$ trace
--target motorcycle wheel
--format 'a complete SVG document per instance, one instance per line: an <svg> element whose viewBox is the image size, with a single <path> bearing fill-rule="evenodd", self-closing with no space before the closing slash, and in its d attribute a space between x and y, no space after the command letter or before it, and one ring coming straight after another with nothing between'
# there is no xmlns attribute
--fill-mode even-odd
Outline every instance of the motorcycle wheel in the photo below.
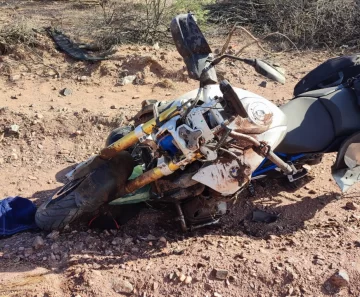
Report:
<svg viewBox="0 0 360 297"><path fill-rule="evenodd" d="M81 216L86 213L90 213L95 211L102 205L110 201L116 197L117 188L118 189L125 185L134 168L135 164L131 156L128 152L122 152L92 172L87 176L77 180L72 181L63 186L57 193L39 207L35 216L35 220L38 227L46 231L61 229Z"/></svg>

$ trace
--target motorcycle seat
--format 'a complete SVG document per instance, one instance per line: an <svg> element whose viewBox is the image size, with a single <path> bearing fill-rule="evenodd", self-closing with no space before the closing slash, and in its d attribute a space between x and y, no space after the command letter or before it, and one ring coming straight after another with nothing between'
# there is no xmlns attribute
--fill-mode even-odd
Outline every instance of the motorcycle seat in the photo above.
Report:
<svg viewBox="0 0 360 297"><path fill-rule="evenodd" d="M343 88L341 89L335 89L331 92L325 91L318 97L309 96L303 97L305 94L295 98L279 108L286 114L288 126L286 135L275 151L288 154L307 153L324 152L337 140L350 135L360 130L360 107L357 102L357 98L355 92L350 88Z"/></svg>

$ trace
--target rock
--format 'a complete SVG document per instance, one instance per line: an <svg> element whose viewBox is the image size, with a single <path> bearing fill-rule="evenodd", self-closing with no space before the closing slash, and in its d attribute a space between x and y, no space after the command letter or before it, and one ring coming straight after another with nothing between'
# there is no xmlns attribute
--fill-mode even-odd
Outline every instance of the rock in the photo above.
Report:
<svg viewBox="0 0 360 297"><path fill-rule="evenodd" d="M166 245L167 241L165 237L160 237L159 239L159 243Z"/></svg>
<svg viewBox="0 0 360 297"><path fill-rule="evenodd" d="M310 189L308 193L311 194L316 194L317 192L315 190L311 189L311 191Z"/></svg>
<svg viewBox="0 0 360 297"><path fill-rule="evenodd" d="M345 207L350 210L357 210L359 207L359 205L354 202L347 202Z"/></svg>
<svg viewBox="0 0 360 297"><path fill-rule="evenodd" d="M338 270L334 275L330 277L329 282L334 286L338 288L348 286L349 284L349 277L346 271L344 270Z"/></svg>
<svg viewBox="0 0 360 297"><path fill-rule="evenodd" d="M220 293L214 292L213 296L216 297L222 297L222 295Z"/></svg>
<svg viewBox="0 0 360 297"><path fill-rule="evenodd" d="M44 242L43 238L40 236L36 236L34 240L32 245L35 250L37 250L44 246L45 243Z"/></svg>
<svg viewBox="0 0 360 297"><path fill-rule="evenodd" d="M120 79L118 83L121 87L122 86L133 83L136 79L136 75L128 75L130 76L126 76Z"/></svg>
<svg viewBox="0 0 360 297"><path fill-rule="evenodd" d="M79 130L78 129L75 133L76 135L83 136L85 133L83 131Z"/></svg>
<svg viewBox="0 0 360 297"><path fill-rule="evenodd" d="M69 88L64 88L61 92L62 95L65 96L70 96L72 94L72 90Z"/></svg>
<svg viewBox="0 0 360 297"><path fill-rule="evenodd" d="M25 248L21 246L21 247L18 248L19 251L24 251Z"/></svg>
<svg viewBox="0 0 360 297"><path fill-rule="evenodd" d="M154 235L150 234L145 238L149 241L156 241L157 239Z"/></svg>
<svg viewBox="0 0 360 297"><path fill-rule="evenodd" d="M153 290L157 290L159 286L159 283L158 282L154 282L153 285Z"/></svg>
<svg viewBox="0 0 360 297"><path fill-rule="evenodd" d="M38 113L34 116L38 119L43 119L44 116L42 114Z"/></svg>
<svg viewBox="0 0 360 297"><path fill-rule="evenodd" d="M315 256L314 254L314 259L326 260L325 259L325 257L321 254L316 254Z"/></svg>
<svg viewBox="0 0 360 297"><path fill-rule="evenodd" d="M60 235L59 231L54 230L53 232L52 230L52 232L48 234L46 238L54 240L56 240L59 236Z"/></svg>
<svg viewBox="0 0 360 297"><path fill-rule="evenodd" d="M13 74L15 75L11 75L9 78L10 81L14 82L20 79L21 75L20 77L20 74Z"/></svg>
<svg viewBox="0 0 360 297"><path fill-rule="evenodd" d="M261 87L266 88L267 86L267 82L266 81L262 81L259 85Z"/></svg>
<svg viewBox="0 0 360 297"><path fill-rule="evenodd" d="M188 284L192 282L192 277L191 276L187 276L184 282L186 283L184 284Z"/></svg>
<svg viewBox="0 0 360 297"><path fill-rule="evenodd" d="M186 278L187 277L183 274L182 273L179 277L179 281L182 282L184 282Z"/></svg>
<svg viewBox="0 0 360 297"><path fill-rule="evenodd" d="M133 286L129 281L125 280L116 280L113 284L112 289L117 293L129 294L133 292Z"/></svg>
<svg viewBox="0 0 360 297"><path fill-rule="evenodd" d="M126 238L124 242L125 245L129 245L133 244L133 240L130 236L129 238Z"/></svg>
<svg viewBox="0 0 360 297"><path fill-rule="evenodd" d="M43 145L39 144L36 146L40 149L43 149Z"/></svg>
<svg viewBox="0 0 360 297"><path fill-rule="evenodd" d="M27 257L28 257L33 254L33 248L31 247L29 248L25 248L24 251L24 256Z"/></svg>
<svg viewBox="0 0 360 297"><path fill-rule="evenodd" d="M160 48L159 44L158 43L157 41L153 46L154 51L155 50L159 50Z"/></svg>
<svg viewBox="0 0 360 297"><path fill-rule="evenodd" d="M11 152L10 159L13 160L18 160L18 156L14 151L12 154Z"/></svg>
<svg viewBox="0 0 360 297"><path fill-rule="evenodd" d="M134 246L131 250L132 253L136 253L139 252L139 248L135 247Z"/></svg>
<svg viewBox="0 0 360 297"><path fill-rule="evenodd" d="M116 109L116 106L115 105L111 105L110 108L111 109Z"/></svg>
<svg viewBox="0 0 360 297"><path fill-rule="evenodd" d="M220 280L225 280L227 278L228 274L228 270L223 269L219 269L215 268L213 271L215 278L219 279Z"/></svg>
<svg viewBox="0 0 360 297"><path fill-rule="evenodd" d="M131 98L133 99L139 99L141 97L137 95L136 95Z"/></svg>
<svg viewBox="0 0 360 297"><path fill-rule="evenodd" d="M77 78L79 79L78 80L82 81L86 81L90 78L87 76L82 76Z"/></svg>
<svg viewBox="0 0 360 297"><path fill-rule="evenodd" d="M19 132L19 127L20 129L19 125L14 124L9 127L9 132L12 134L18 134Z"/></svg>

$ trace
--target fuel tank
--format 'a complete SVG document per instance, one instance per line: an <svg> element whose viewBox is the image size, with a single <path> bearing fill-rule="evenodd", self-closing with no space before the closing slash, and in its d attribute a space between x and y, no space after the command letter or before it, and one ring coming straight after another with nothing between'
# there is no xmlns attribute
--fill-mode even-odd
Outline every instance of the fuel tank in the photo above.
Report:
<svg viewBox="0 0 360 297"><path fill-rule="evenodd" d="M284 138L287 130L287 122L285 114L274 104L270 101L256 94L243 89L234 87L234 89L242 103L249 116L249 120L257 124L261 125L264 115L271 115L272 119L267 131L261 133L256 137L260 141L265 141L270 145L272 149L275 149ZM177 98L175 101L195 98L198 92L198 88ZM212 98L216 96L222 97L222 93L220 90L219 85L212 85L210 95ZM200 99L204 101L207 100L201 95Z"/></svg>

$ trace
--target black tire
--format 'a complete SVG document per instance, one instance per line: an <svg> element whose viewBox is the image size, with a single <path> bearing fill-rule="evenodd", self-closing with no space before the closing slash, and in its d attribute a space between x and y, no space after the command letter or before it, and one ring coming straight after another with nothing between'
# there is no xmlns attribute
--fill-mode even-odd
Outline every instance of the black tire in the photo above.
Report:
<svg viewBox="0 0 360 297"><path fill-rule="evenodd" d="M109 161L95 170L86 177L70 182L63 187L53 196L39 207L35 216L35 220L38 227L44 230L55 230L63 228L84 214L96 211L101 205L114 199L119 188L125 185L128 178L131 174L135 165L131 155L127 152L122 152Z"/></svg>

